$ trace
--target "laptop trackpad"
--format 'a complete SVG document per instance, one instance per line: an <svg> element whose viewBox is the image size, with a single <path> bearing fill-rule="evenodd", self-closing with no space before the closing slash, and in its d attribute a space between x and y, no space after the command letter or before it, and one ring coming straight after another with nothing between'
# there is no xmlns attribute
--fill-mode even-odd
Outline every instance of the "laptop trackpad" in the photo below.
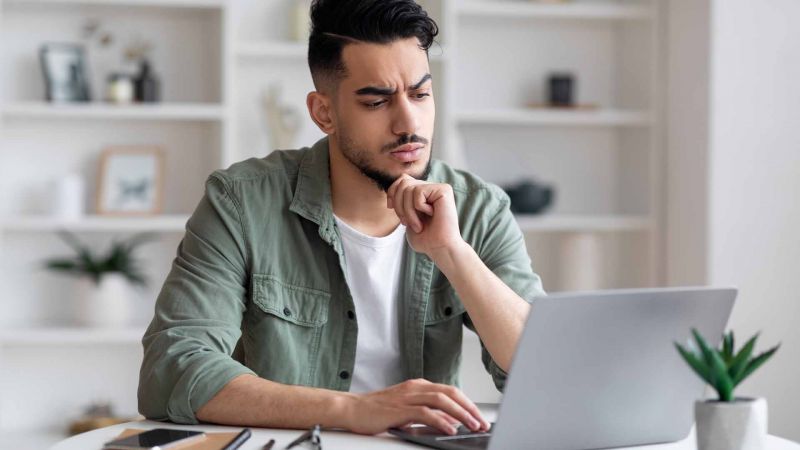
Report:
<svg viewBox="0 0 800 450"><path fill-rule="evenodd" d="M487 449L489 442L491 429L487 432L474 432L463 426L459 426L455 435L447 435L435 428L423 425L417 425L398 430L390 430L391 433L410 441L435 448L446 449Z"/></svg>

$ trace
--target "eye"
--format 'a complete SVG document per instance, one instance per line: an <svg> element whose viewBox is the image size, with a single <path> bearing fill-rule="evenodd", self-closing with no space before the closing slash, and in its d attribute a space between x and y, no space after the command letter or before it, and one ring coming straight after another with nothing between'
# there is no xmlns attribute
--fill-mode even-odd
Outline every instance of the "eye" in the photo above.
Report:
<svg viewBox="0 0 800 450"><path fill-rule="evenodd" d="M370 109L375 109L379 107L387 101L385 100L380 100L380 101L369 103L365 103L365 106Z"/></svg>
<svg viewBox="0 0 800 450"><path fill-rule="evenodd" d="M415 97L416 98L420 100L430 96L430 93L422 92L424 93L419 93L414 95Z"/></svg>

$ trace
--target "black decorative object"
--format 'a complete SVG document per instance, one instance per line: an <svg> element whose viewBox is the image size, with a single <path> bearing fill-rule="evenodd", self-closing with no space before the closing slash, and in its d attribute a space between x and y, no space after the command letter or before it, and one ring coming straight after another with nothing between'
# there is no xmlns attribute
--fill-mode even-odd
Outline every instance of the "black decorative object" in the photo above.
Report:
<svg viewBox="0 0 800 450"><path fill-rule="evenodd" d="M504 188L511 201L511 210L516 213L531 214L537 214L542 212L553 203L555 192L553 187L541 184L531 180L526 180L515 185Z"/></svg>
<svg viewBox="0 0 800 450"><path fill-rule="evenodd" d="M53 102L85 102L90 101L90 95L84 48L80 44L62 43L48 43L41 46L39 53L41 67L45 82L46 100Z"/></svg>
<svg viewBox="0 0 800 450"><path fill-rule="evenodd" d="M138 102L160 102L160 84L158 79L153 73L149 61L143 58L140 62L140 71L135 80L134 79L135 89L135 100Z"/></svg>
<svg viewBox="0 0 800 450"><path fill-rule="evenodd" d="M550 106L573 106L575 101L574 95L575 87L574 75L567 73L552 73L548 79L548 97Z"/></svg>

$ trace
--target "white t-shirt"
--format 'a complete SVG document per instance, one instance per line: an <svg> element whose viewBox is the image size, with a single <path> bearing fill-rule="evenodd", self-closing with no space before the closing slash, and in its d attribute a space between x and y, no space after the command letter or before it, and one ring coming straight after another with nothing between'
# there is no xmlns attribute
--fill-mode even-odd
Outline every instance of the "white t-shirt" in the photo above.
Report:
<svg viewBox="0 0 800 450"><path fill-rule="evenodd" d="M341 235L346 266L345 277L353 299L358 320L358 331L355 364L351 381L350 392L369 392L382 389L402 381L402 371L399 335L398 312L398 296L404 248L406 244L406 227L401 224L388 236L376 238L363 234L334 216Z"/></svg>

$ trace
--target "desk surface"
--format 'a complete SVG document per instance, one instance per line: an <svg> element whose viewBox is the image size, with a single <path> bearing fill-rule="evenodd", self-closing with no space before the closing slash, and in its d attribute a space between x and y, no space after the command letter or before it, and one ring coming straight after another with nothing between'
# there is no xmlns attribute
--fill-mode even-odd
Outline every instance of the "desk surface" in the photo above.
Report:
<svg viewBox="0 0 800 450"><path fill-rule="evenodd" d="M64 440L51 447L51 450L100 450L103 444L115 437L126 428L150 429L155 428L188 428L211 432L241 431L241 427L230 427L210 425L189 426L145 420L125 423L83 433ZM365 436L336 431L322 431L323 450L425 449L424 448L401 440L386 433L375 436ZM252 437L239 449L244 450L259 450L270 439L277 440L273 450L281 450L289 443L302 434L303 430L289 430L253 428ZM628 447L628 449L657 450L696 450L693 433L685 440L673 443L638 447ZM767 450L800 450L800 444L769 435ZM488 420L494 421L497 413L497 405L479 405Z"/></svg>

